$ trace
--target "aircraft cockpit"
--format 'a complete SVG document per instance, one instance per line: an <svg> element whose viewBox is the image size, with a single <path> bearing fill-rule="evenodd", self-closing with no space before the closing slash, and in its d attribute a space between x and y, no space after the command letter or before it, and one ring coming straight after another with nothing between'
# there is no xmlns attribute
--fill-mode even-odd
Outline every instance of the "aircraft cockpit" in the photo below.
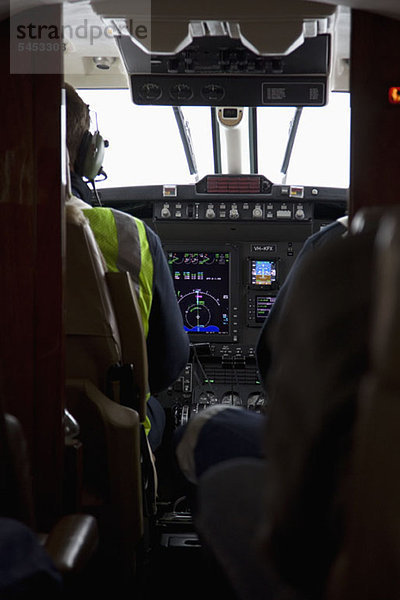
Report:
<svg viewBox="0 0 400 600"><path fill-rule="evenodd" d="M48 77L43 65L54 51L61 65L49 105L60 103L62 119L65 111L64 81L74 87L90 110L90 130L105 152L95 176L86 178L91 188L91 206L116 209L142 220L160 238L190 348L189 360L177 380L156 396L167 415L163 442L155 453L158 490L156 512L150 514L138 553L138 576L147 582L143 600L151 600L164 591L175 593L175 573L182 574L182 595L204 564L183 484L173 459L173 437L192 417L216 405L239 407L256 414L268 414L268 405L257 364L256 347L263 325L308 237L348 214L350 171L350 7L306 0L275 0L250 6L226 2L185 2L105 0L64 1L57 28L52 22L56 3L41 3L33 8L11 1L10 38L10 71ZM79 487L85 448L76 450L74 438L68 450L69 470L64 480ZM63 124L54 136L60 136L61 182L68 170ZM194 598L204 598L209 581L206 577ZM63 308L60 256L60 313ZM34 108L38 114L45 83ZM65 192L65 181L60 186L60 198ZM46 452L41 448L36 463ZM105 550L112 557L112 545Z"/></svg>
<svg viewBox="0 0 400 600"><path fill-rule="evenodd" d="M289 20L275 7L272 15L259 15L266 32L282 21L285 35L275 36L260 35L258 22L245 20L232 8L232 16L221 21L211 10L210 19L200 20L188 14L168 26L161 11L158 16L153 2L151 22L141 13L122 18L111 3L94 4L118 50L118 58L108 64L94 56L80 94L98 113L99 125L110 144L105 154L104 167L108 180L97 182L93 204L117 208L141 218L160 235L168 261L184 323L191 345L191 360L179 379L159 398L167 409L172 411L175 426L182 424L193 414L214 403L230 403L260 412L265 404L253 350L263 323L305 240L313 233L346 213L348 201L350 104L348 90L348 50L349 10L326 5L307 6L307 14L294 13ZM96 68L112 78L120 77L117 67L126 73L126 89L96 89ZM65 78L78 86L85 76L67 70Z"/></svg>

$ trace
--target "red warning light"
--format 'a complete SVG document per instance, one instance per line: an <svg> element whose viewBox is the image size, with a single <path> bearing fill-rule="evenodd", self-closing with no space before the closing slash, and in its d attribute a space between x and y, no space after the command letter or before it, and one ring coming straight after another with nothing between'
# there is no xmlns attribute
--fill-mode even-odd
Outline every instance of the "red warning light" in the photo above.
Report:
<svg viewBox="0 0 400 600"><path fill-rule="evenodd" d="M389 102L392 104L400 104L400 87L390 87L388 97L389 95Z"/></svg>

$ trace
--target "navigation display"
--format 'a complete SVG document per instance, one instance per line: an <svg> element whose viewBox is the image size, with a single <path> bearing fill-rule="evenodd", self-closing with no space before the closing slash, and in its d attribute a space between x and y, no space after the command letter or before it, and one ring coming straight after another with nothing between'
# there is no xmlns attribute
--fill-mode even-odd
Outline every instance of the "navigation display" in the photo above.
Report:
<svg viewBox="0 0 400 600"><path fill-rule="evenodd" d="M183 318L185 330L191 334L204 334L227 335L230 331L230 279L231 253L227 251L218 252L214 251L198 252L168 251L167 257L173 280L178 302Z"/></svg>

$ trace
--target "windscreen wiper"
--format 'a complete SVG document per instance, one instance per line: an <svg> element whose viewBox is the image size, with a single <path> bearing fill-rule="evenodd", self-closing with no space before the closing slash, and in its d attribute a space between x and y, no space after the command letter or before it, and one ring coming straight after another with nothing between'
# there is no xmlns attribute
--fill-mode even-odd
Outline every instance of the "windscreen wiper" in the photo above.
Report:
<svg viewBox="0 0 400 600"><path fill-rule="evenodd" d="M303 107L297 107L294 117L291 123L289 135L285 153L281 170L282 176L283 174L282 183L285 184L286 182L286 178L292 152L294 143L298 128L299 123L302 113Z"/></svg>
<svg viewBox="0 0 400 600"><path fill-rule="evenodd" d="M194 152L191 137L189 125L187 121L185 121L181 108L182 107L173 106L174 113L178 127L186 158L188 165L189 171L191 175L198 175L198 171Z"/></svg>

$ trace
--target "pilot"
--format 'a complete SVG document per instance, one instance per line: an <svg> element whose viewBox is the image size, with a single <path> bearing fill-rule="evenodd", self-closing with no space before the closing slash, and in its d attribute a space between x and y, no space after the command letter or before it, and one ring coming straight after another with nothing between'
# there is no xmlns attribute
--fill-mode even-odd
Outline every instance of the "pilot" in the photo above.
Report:
<svg viewBox="0 0 400 600"><path fill-rule="evenodd" d="M134 283L139 284L139 303L147 342L149 385L151 395L147 403L147 416L144 424L150 445L153 451L160 445L165 425L165 411L154 395L165 389L178 378L189 358L189 342L183 326L182 317L177 303L170 271L158 236L142 221L126 213L109 208L91 206L91 192L85 180L85 146L89 135L89 109L73 87L66 83L67 121L67 145L69 154L72 196L67 203L82 209L89 223L109 269L129 271ZM86 178L91 179L93 174L86 174Z"/></svg>
<svg viewBox="0 0 400 600"><path fill-rule="evenodd" d="M240 460L230 461L237 451L224 449L223 459L218 446L218 428L224 431L224 444L234 441L250 421L244 408L234 423L227 411L221 410L213 427L204 420L200 429L197 415L189 424L176 453L184 474L197 486L195 497L195 524L204 544L208 544L241 597L257 600L268 597L322 598L332 564L343 541L354 427L360 383L369 369L369 330L373 296L371 282L364 279L373 266L374 231L347 236L347 221L342 219L309 239L276 304L261 333L257 349L259 368L265 388L271 395L266 417L253 420L254 431L262 442L266 459L259 460L248 444ZM300 592L269 590L279 578Z"/></svg>

